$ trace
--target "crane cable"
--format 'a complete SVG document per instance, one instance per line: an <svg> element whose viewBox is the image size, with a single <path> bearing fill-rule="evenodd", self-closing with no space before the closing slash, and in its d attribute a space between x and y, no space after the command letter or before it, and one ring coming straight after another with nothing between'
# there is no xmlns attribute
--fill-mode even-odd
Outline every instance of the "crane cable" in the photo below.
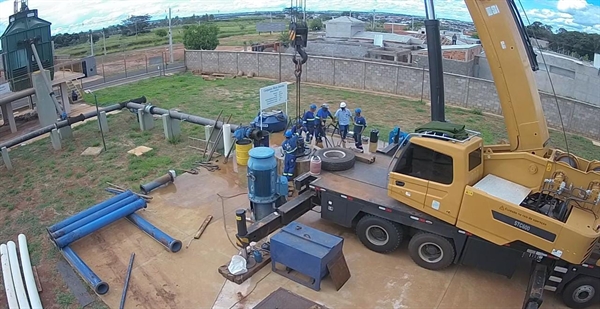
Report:
<svg viewBox="0 0 600 309"><path fill-rule="evenodd" d="M549 69L546 67L547 76L549 80L553 95L557 109L561 125L561 127L565 143L566 151L568 157L572 157L569 150L569 145L567 136L561 111L554 85L554 84L550 75ZM539 42L536 35L535 31L532 31L535 40L544 64L546 66L546 62L545 60L544 53L543 53ZM524 15L530 26L531 23L526 12L521 0L519 0L519 4ZM526 31L528 29L523 29Z"/></svg>
<svg viewBox="0 0 600 309"><path fill-rule="evenodd" d="M290 0L290 8L291 18L289 34L289 38L294 47L294 55L292 60L295 65L294 74L296 78L296 114L294 119L292 125L296 126L296 129L299 129L301 116L301 86L302 66L309 59L303 48L306 44L308 30L304 17L300 26L296 16L299 12L299 1L304 1L303 9L305 10L305 0L296 0L296 4L295 8ZM301 61L297 60L300 55Z"/></svg>

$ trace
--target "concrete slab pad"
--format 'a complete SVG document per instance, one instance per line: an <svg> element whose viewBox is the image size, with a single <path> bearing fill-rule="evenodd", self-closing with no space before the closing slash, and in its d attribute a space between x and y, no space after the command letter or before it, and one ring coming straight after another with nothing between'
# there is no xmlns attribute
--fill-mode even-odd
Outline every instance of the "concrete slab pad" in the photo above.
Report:
<svg viewBox="0 0 600 309"><path fill-rule="evenodd" d="M223 171L231 171L230 166L223 166L221 171L211 172L201 169L198 175L184 174L176 178L172 185L158 189L152 193L154 200L139 214L168 234L187 244L208 214L215 216L200 239L193 241L190 246L177 253L172 253L124 219L72 244L73 248L96 273L110 285L111 290L100 298L111 308L118 308L130 253L136 252L126 307L138 308L251 308L280 287L330 308L519 308L524 295L527 273L524 269L513 280L470 268L454 266L442 271L429 271L419 267L410 259L405 244L392 254L379 254L366 249L358 240L353 230L341 227L321 219L318 213L310 212L301 217L299 221L315 228L344 238L343 249L352 277L338 292L330 278L323 280L320 291L315 291L272 272L270 267L265 267L241 285L225 280L217 271L218 267L228 262L237 250L230 242L235 236L235 209L249 207L245 188L236 186L237 175L230 172L226 175ZM549 292L544 303L544 308L566 308ZM218 195L231 196L222 202Z"/></svg>
<svg viewBox="0 0 600 309"><path fill-rule="evenodd" d="M147 152L151 151L152 149L152 148L145 146L139 146L135 148L130 150L126 153L131 154L138 156L140 156Z"/></svg>
<svg viewBox="0 0 600 309"><path fill-rule="evenodd" d="M83 156L96 156L100 154L103 150L103 148L101 147L88 147L80 154Z"/></svg>

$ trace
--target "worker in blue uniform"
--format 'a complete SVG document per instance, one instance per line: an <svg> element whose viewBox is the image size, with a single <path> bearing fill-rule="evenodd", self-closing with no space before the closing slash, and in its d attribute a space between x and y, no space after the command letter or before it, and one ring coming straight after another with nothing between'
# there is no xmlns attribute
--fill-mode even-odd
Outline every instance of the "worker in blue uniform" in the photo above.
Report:
<svg viewBox="0 0 600 309"><path fill-rule="evenodd" d="M302 124L306 132L306 136L305 140L307 144L311 142L312 141L312 137L315 133L315 129L316 115L315 116L317 106L315 104L311 104L309 110L304 113L302 120Z"/></svg>
<svg viewBox="0 0 600 309"><path fill-rule="evenodd" d="M349 129L350 122L352 118L352 114L350 110L346 109L347 105L345 102L341 102L340 107L336 112L334 116L339 126L339 129L342 142L345 142Z"/></svg>
<svg viewBox="0 0 600 309"><path fill-rule="evenodd" d="M286 139L282 144L282 149L284 153L284 167L283 176L287 177L288 181L293 180L296 164L297 136L291 130L287 130L284 135Z"/></svg>
<svg viewBox="0 0 600 309"><path fill-rule="evenodd" d="M355 110L354 125L353 134L355 141L355 146L360 152L364 152L362 145L362 134L367 125L366 120L362 115L362 111L361 108L356 108Z"/></svg>
<svg viewBox="0 0 600 309"><path fill-rule="evenodd" d="M334 120L333 116L329 110L329 106L327 103L323 103L321 107L317 112L315 116L315 126L316 124L315 132L315 136L317 143L322 143L322 139L325 135L326 121L328 117Z"/></svg>

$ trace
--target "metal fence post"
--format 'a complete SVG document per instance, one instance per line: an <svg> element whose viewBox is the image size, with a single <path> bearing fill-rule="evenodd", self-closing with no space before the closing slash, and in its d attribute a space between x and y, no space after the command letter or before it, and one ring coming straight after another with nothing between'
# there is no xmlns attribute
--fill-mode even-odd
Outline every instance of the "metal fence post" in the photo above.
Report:
<svg viewBox="0 0 600 309"><path fill-rule="evenodd" d="M143 55L145 56L145 63L146 73L148 73L148 59L147 54Z"/></svg>

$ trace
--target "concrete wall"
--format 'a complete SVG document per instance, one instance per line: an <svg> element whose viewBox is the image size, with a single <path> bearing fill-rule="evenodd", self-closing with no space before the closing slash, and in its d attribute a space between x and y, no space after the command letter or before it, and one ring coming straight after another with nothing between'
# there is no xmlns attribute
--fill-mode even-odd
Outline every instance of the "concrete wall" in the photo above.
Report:
<svg viewBox="0 0 600 309"><path fill-rule="evenodd" d="M303 69L303 81L327 85L354 88L420 98L424 74L424 98L429 100L429 73L420 68L371 61L312 56ZM188 51L185 56L187 69L206 72L233 73L240 71L257 74L257 76L285 81L294 81L292 55L271 53L212 51ZM501 115L501 110L495 87L492 81L461 75L445 73L445 97L448 104ZM567 131L600 140L600 107L564 97L558 97L558 104L563 117L564 124ZM560 121L554 97L546 92L540 92L542 103L549 125L553 127L560 127Z"/></svg>
<svg viewBox="0 0 600 309"><path fill-rule="evenodd" d="M595 68L580 61L576 61L566 58L566 56L556 55L544 52L543 58L539 55L537 57L540 69L534 73L539 90L546 92L552 93L553 88L557 95L583 101L600 107L600 75L599 69ZM474 76L480 78L489 80L493 80L486 56L478 56L476 68Z"/></svg>

